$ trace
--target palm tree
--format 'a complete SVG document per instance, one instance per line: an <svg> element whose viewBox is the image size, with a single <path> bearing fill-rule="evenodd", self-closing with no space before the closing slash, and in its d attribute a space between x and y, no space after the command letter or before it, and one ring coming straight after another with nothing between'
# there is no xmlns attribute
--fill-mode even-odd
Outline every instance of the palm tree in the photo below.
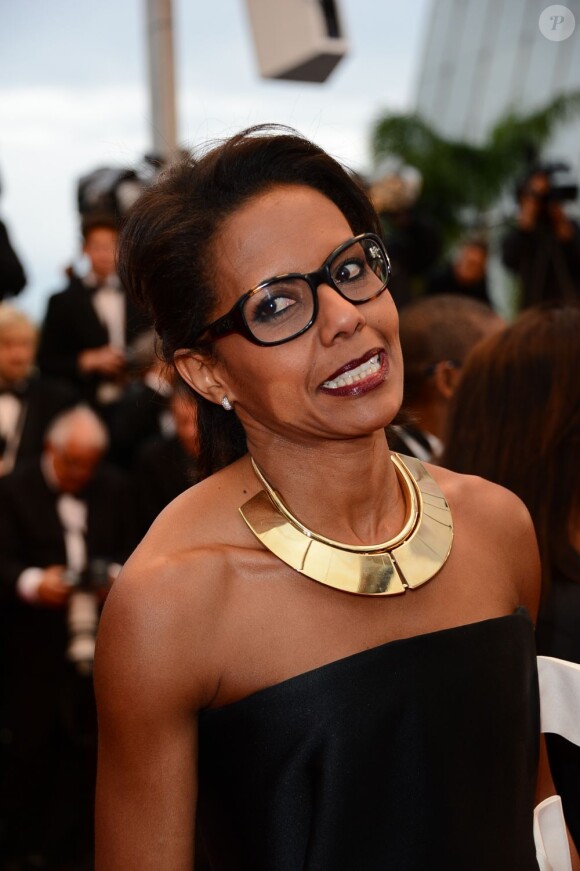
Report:
<svg viewBox="0 0 580 871"><path fill-rule="evenodd" d="M510 112L498 121L481 146L445 138L417 115L385 115L375 123L372 133L372 150L377 164L388 157L393 156L418 169L423 177L421 204L429 214L436 215L447 241L453 239L462 228L462 214L467 210L475 210L483 223L483 216L509 184L514 182L540 156L542 148L553 133L557 125L580 115L580 91L559 96L539 110L524 115Z"/></svg>

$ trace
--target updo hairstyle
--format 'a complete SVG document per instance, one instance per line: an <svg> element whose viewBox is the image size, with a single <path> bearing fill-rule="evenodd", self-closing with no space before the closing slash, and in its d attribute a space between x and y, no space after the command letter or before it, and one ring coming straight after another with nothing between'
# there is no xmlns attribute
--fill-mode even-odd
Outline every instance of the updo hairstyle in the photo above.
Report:
<svg viewBox="0 0 580 871"><path fill-rule="evenodd" d="M172 365L175 352L186 347L211 355L212 346L193 339L215 317L220 293L219 276L212 255L214 242L227 218L251 199L278 185L306 185L323 194L341 210L355 235L367 231L381 232L378 218L360 183L318 146L288 128L268 125L248 129L198 155L188 154L167 169L152 186L142 194L127 216L120 236L118 269L121 282L138 304L150 313L159 339L158 352L165 362ZM245 433L235 414L190 390L195 398L200 436L199 470L203 478L245 454L246 449Z"/></svg>

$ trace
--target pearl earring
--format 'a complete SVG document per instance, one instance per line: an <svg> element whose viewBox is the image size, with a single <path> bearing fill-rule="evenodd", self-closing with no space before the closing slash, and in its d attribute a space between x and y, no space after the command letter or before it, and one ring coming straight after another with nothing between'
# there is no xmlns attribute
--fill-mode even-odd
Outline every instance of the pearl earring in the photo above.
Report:
<svg viewBox="0 0 580 871"><path fill-rule="evenodd" d="M225 394L221 400L221 404L224 410L228 411L232 411L233 407L230 402L227 396Z"/></svg>

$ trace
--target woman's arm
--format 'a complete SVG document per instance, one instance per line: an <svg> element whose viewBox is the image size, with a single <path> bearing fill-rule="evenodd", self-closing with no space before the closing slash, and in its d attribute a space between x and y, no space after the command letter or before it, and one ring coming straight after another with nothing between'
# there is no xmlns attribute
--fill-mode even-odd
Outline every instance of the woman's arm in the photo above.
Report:
<svg viewBox="0 0 580 871"><path fill-rule="evenodd" d="M189 656L184 654L184 639L192 627L184 617L184 609L170 577L150 583L147 577L132 576L130 568L115 584L105 607L99 631L95 675L99 722L99 751L96 817L96 871L192 871L194 855L194 830L196 795L196 710L202 694L202 670L197 673Z"/></svg>

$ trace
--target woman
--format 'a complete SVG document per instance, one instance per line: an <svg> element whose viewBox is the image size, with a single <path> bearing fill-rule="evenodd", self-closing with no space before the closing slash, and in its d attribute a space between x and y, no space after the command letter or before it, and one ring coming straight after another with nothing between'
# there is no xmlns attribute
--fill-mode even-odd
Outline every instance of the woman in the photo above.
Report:
<svg viewBox="0 0 580 871"><path fill-rule="evenodd" d="M258 871L418 869L536 869L531 827L538 746L538 722L532 625L539 594L537 553L528 513L516 497L489 483L464 478L446 470L393 460L383 433L402 403L402 364L395 308L387 288L389 269L375 214L359 186L321 149L292 133L259 129L241 133L203 156L179 164L137 203L125 227L120 254L122 280L151 307L166 360L173 361L198 403L203 481L177 499L159 517L115 584L101 625L96 676L100 723L97 859L98 869L192 869L195 806L213 869Z"/></svg>
<svg viewBox="0 0 580 871"><path fill-rule="evenodd" d="M513 491L525 502L534 523L542 564L543 592L537 631L538 653L580 663L580 378L580 307L552 305L527 310L507 329L483 341L469 358L453 403L442 464L456 471L480 475ZM547 737L552 772L575 843L580 845L580 751L560 736L552 735Z"/></svg>

